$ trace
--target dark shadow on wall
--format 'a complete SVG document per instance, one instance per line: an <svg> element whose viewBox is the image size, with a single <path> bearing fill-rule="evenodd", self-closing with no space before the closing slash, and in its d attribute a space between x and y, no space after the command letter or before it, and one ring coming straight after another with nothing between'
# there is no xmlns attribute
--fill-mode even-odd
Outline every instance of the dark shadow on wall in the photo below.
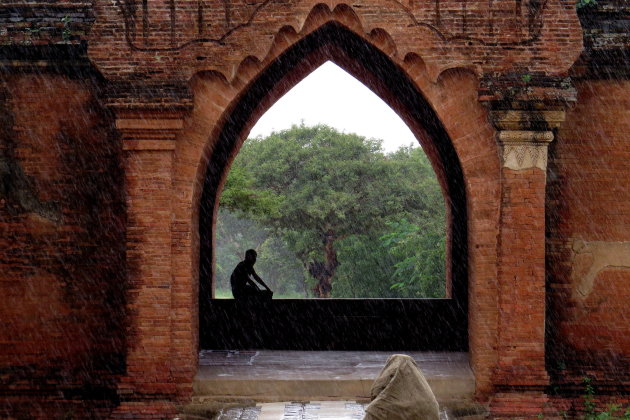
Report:
<svg viewBox="0 0 630 420"><path fill-rule="evenodd" d="M121 144L113 128L113 117L98 98L103 82L92 69L82 66L77 69L52 71L29 69L0 72L0 250L0 286L3 295L11 297L1 316L8 326L1 335L5 345L0 376L5 386L0 392L0 396L8 405L0 404L0 414L74 413L85 418L105 416L116 400L116 376L125 372L127 278L125 258L125 221L124 174ZM42 396L40 403L20 401L20 395L33 393ZM48 172L37 172L38 165L48 166Z"/></svg>

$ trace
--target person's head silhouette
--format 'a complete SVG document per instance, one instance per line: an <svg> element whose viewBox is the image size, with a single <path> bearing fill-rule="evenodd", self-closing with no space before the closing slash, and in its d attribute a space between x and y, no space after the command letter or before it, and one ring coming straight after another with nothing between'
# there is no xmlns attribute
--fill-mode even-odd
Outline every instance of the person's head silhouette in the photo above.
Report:
<svg viewBox="0 0 630 420"><path fill-rule="evenodd" d="M255 264L257 258L257 254L255 250L253 249L248 249L245 253L245 261L246 261L252 264L252 265Z"/></svg>

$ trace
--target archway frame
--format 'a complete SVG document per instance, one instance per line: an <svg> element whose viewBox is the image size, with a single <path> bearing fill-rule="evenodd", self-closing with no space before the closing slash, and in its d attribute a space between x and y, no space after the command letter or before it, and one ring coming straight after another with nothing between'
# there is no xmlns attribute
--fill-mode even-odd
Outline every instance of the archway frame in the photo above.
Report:
<svg viewBox="0 0 630 420"><path fill-rule="evenodd" d="M199 209L206 171L217 148L217 143L226 122L251 85L265 70L294 45L327 25L339 25L366 44L377 50L402 72L417 91L422 93L448 136L462 168L462 181L465 185L467 245L470 251L467 255L468 332L472 366L476 376L478 393L487 393L491 386L491 375L496 359L496 336L498 320L496 279L500 184L500 161L493 129L488 120L487 110L477 101L478 79L469 69L453 69L442 73L436 82L431 80L420 57L410 54L401 61L394 56L395 46L384 31L376 31L366 34L352 14L341 7L331 12L323 12L307 21L300 34L288 27L276 36L276 42L263 62L252 59L245 60L232 80L227 81L219 73L200 73L191 82L194 99L193 109L177 138L173 164L173 191L177 192L173 206L172 232L179 232L173 243L173 286L178 289L189 291L186 314L190 345L183 348L175 347L175 351L187 350L189 365L178 370L191 373L196 362L195 355L190 356L190 350L198 347L198 321L194 319L200 303L196 300L199 284L199 240L196 236L199 228ZM292 73L292 77L300 79L325 58L344 63L344 67L352 72L354 64L337 48L331 48L327 48L301 60L303 66ZM422 130L408 114L401 113L402 106L393 103L394 107L417 134ZM251 125L269 105L262 102L247 121ZM382 84L367 82L379 95L386 96ZM238 135L234 136L242 141L249 127L243 127ZM266 96L268 101L272 101L282 94L277 93ZM181 246L180 234L187 236L186 246ZM426 140L424 146L431 151L432 143ZM440 167L433 158L434 167L440 175ZM397 99L389 96L390 105ZM295 85L295 79L285 86ZM442 182L449 180L439 175Z"/></svg>
<svg viewBox="0 0 630 420"><path fill-rule="evenodd" d="M428 155L443 191L447 213L447 266L446 289L449 302L428 301L421 303L388 302L392 307L387 310L387 301L379 302L383 307L380 312L387 313L402 305L407 306L402 312L424 314L427 328L421 328L415 321L397 318L400 325L387 341L391 348L403 349L410 346L430 350L467 349L467 292L466 202L461 166L447 134L433 111L405 74L386 56L336 21L325 24L301 39L282 54L261 72L247 88L244 94L231 109L216 140L210 141L215 146L209 159L200 206L200 295L202 323L201 331L211 335L209 325L218 321L205 318L212 312L209 307L202 307L213 297L211 290L214 279L212 257L215 253L213 241L220 194L232 161L237 154L252 124L280 97L326 60L335 62L374 91L405 119ZM369 309L362 309L356 300L343 303L296 303L285 311L302 313L310 308L312 318L322 317L331 310L340 316L342 306L355 305L351 312L371 313ZM332 318L327 323L325 319L317 321L329 326L322 331L312 332L313 338L302 338L326 349L325 331L335 324ZM333 340L338 348L357 349L350 344L342 345L337 337L352 336L352 332L365 329L358 325L339 332ZM365 336L355 338L355 344L367 349L379 350L376 339L373 344ZM289 337L280 341L275 332L273 341L282 348L296 344ZM300 327L310 317L306 314L301 321L295 320L295 331L305 335L306 331ZM377 312L375 299L370 299L369 306ZM219 332L219 337L234 331L228 328ZM395 345L394 337L399 338L400 343ZM234 348L234 344L227 343L227 347ZM202 339L202 346L209 346ZM402 334L410 338L398 337ZM273 345L266 341L265 346ZM322 305L330 307L328 311ZM222 305L227 309L232 306Z"/></svg>

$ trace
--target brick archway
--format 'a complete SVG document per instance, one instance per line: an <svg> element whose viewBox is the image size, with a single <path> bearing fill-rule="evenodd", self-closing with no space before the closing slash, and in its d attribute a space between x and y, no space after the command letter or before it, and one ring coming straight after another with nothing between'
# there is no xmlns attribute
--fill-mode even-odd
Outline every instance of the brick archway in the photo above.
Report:
<svg viewBox="0 0 630 420"><path fill-rule="evenodd" d="M180 82L148 84L136 91L124 83L108 97L127 151L126 170L129 219L127 241L132 290L130 346L127 357L127 375L122 382L123 403L149 399L188 398L197 365L200 279L200 210L205 182L209 180L213 198L220 191L222 178L251 125L283 92L325 59L332 59L357 76L391 105L421 140L450 199L453 244L463 243L466 248L452 251L453 299L466 316L471 366L475 374L478 395L483 399L494 393L532 391L525 398L537 405L548 381L544 361L544 202L546 147L563 116L562 105L552 100L539 101L535 107L529 99L510 102L484 92L487 108L480 101L481 74L498 63L482 70L471 58L458 55L436 59L436 50L462 40L433 37L422 45L421 51L432 51L431 63L410 49L421 25L410 26L408 32L395 24L396 36L378 27L379 20L370 15L371 29L365 29L354 8L342 4L332 10L321 4L309 9L299 32L292 26L280 26L265 57L238 53L239 65L230 67L233 55L211 68L196 68L190 57L180 58L186 65L182 74L169 62L167 70L179 78L188 71L195 76L185 85ZM213 202L207 212L211 226L216 208ZM517 59L529 60L530 52L524 47ZM399 39L405 39L404 55L400 54ZM558 35L559 40L544 41L572 44ZM390 75L401 84L388 85ZM511 48L498 43L491 48ZM293 47L306 47L306 53Z"/></svg>
<svg viewBox="0 0 630 420"><path fill-rule="evenodd" d="M496 255L498 228L500 163L492 126L488 122L487 110L477 100L478 80L474 73L465 69L454 69L443 72L436 82L432 80L421 58L410 53L403 61L396 61L389 55L394 47L384 31L377 31L369 35L353 31L329 14L316 26L300 34L289 30L279 37L282 41L262 63L252 58L244 60L234 78L229 82L218 73L201 72L191 82L195 104L191 115L178 139L174 162L175 188L187 199L175 205L175 213L185 208L194 219L185 235L195 239L200 224L196 211L201 204L205 170L214 163L213 155L229 156L228 160L218 160L210 177L215 183L215 193L220 190L220 183L226 167L237 152L246 133L256 120L277 98L325 60L331 59L344 67L384 98L403 118L423 143L445 188L458 191L450 205L459 206L459 231L454 235L463 235L466 247L473 247L469 256L464 248L457 249L455 274L462 281L453 289L464 314L470 298L471 309L468 313L469 328L463 334L470 334L471 359L477 376L479 392L487 392L490 382L490 372L493 367L497 323L496 258L491 255L480 256L476 249L491 250ZM343 39L329 43L334 30L344 32L346 37L381 55L381 63L372 57L372 70L385 62L406 78L407 88L413 88L419 96L415 98L398 98L374 73L364 72L366 64L347 54L339 44L348 41ZM275 90L268 92L253 92L260 98L250 103L243 99L273 63L309 35L316 41L308 54L293 58L292 71L271 72L267 77L283 79L283 83L275 83ZM198 255L193 239L186 251L192 253L192 259L184 265L179 252L174 260L193 273L193 284L185 290L196 290ZM417 101L422 91L427 101L413 110L408 101ZM196 169L194 182L190 183L195 156L203 156ZM248 111L234 120L233 115L239 103ZM429 134L421 122L429 112L429 125L434 132ZM462 162L461 169L444 166L449 160ZM177 217L174 223L180 227L185 226L186 218ZM211 205L211 221L215 209ZM184 271L176 278L184 279ZM473 293L480 293L478 300ZM188 190L192 184L195 191Z"/></svg>
<svg viewBox="0 0 630 420"><path fill-rule="evenodd" d="M424 317L424 321L399 320L400 327L387 341L389 347L400 349L410 346L429 350L467 349L467 246L466 195L461 167L450 138L433 110L404 72L383 53L338 22L332 21L303 37L280 55L253 80L229 110L217 138L210 141L214 146L210 156L200 204L200 273L201 335L212 336L213 321L209 318L212 294L213 269L212 258L214 251L213 242L219 196L231 162L237 153L249 129L273 102L326 60L331 60L349 71L388 102L406 120L417 136L432 163L443 190L448 216L447 294L451 301L433 301L416 302L404 311ZM330 348L324 337L326 331L314 332L312 339L305 337L306 342L316 343L323 348ZM371 345L368 337L364 337L365 342L354 344L374 350L381 349L383 339L375 339ZM387 303L383 300L383 315L406 302L389 303L393 308L386 309ZM312 302L312 317L327 312ZM293 343L287 331L287 338L279 341L278 346L297 345ZM346 337L363 328L351 328L336 335ZM292 312L305 312L305 323L309 312L305 307L286 309ZM218 329L218 335L234 334L230 329ZM419 329L408 337L398 336L415 328ZM331 337L330 342L336 342L339 349L347 347ZM401 343L395 344L397 337Z"/></svg>

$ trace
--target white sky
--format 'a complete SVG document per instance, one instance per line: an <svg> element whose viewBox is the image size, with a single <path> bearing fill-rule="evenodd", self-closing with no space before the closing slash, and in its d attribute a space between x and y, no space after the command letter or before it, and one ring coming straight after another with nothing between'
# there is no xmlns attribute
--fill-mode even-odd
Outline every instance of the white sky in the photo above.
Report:
<svg viewBox="0 0 630 420"><path fill-rule="evenodd" d="M326 62L295 86L274 104L259 120L250 132L249 137L266 136L272 132L288 128L293 124L299 124L302 120L305 125L325 124L347 133L356 133L368 138L383 139L383 149L389 153L404 145L418 146L418 142L407 126L394 111L375 94L359 81L332 62Z"/></svg>

